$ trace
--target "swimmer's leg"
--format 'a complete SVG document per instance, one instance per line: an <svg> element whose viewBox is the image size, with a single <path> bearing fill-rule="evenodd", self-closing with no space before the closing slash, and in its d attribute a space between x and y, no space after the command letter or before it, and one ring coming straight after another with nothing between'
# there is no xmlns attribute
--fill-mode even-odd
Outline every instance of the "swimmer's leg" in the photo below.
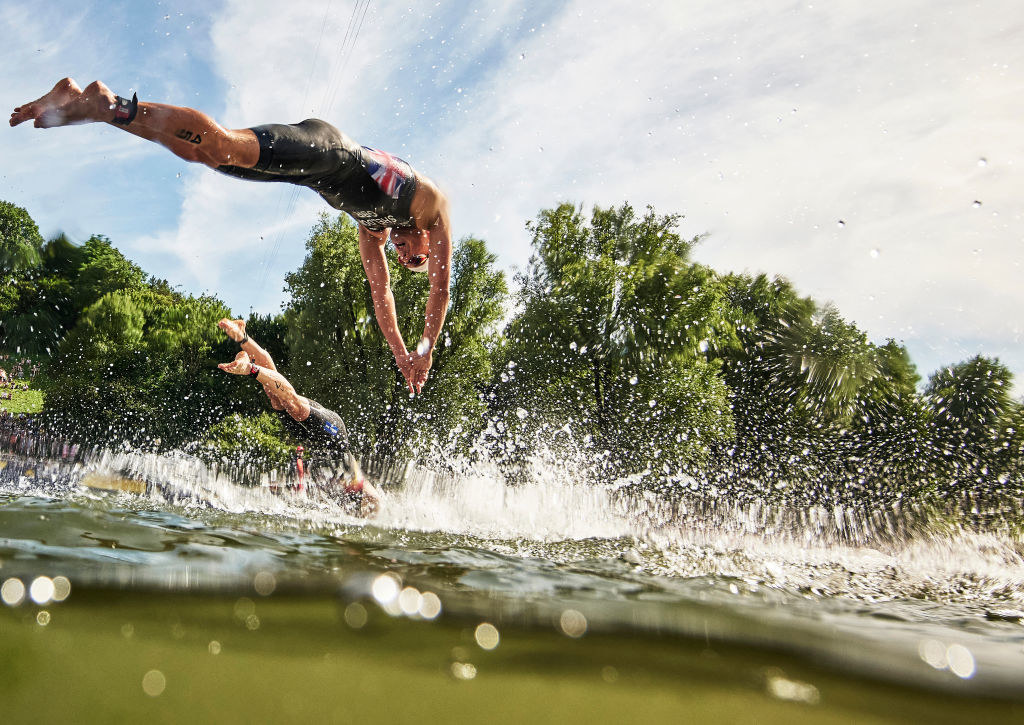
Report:
<svg viewBox="0 0 1024 725"><path fill-rule="evenodd" d="M184 160L202 163L213 168L226 165L247 168L254 167L259 159L260 148L255 134L249 129L230 130L222 127L209 116L195 109L139 101L137 115L128 125L113 125L135 135L160 144ZM37 129L96 122L113 123L117 95L98 80L81 89L72 78L63 78L43 97L13 109L10 120L11 127L32 119Z"/></svg>

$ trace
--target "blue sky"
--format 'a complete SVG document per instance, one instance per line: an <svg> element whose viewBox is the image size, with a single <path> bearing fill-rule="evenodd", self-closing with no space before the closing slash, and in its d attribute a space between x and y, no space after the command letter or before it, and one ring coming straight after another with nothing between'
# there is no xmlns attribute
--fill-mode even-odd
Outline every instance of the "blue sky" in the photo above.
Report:
<svg viewBox="0 0 1024 725"><path fill-rule="evenodd" d="M38 96L64 75L84 84L98 78L123 95L200 108L230 127L325 117L361 143L398 153L440 184L452 197L454 234L482 236L510 272L527 264L530 241L523 225L541 209L568 200L584 205L630 203L684 215L683 234L709 234L694 256L717 269L787 275L803 293L834 304L878 343L892 337L907 344L923 375L979 352L1000 357L1024 381L1021 264L1024 253L1024 133L1024 7L1014 2L899 0L884 4L853 2L602 2L591 0L559 3L320 1L215 0L211 2L0 2L2 95L8 109ZM240 313L280 309L284 274L300 265L307 233L326 205L309 190L241 182L180 161L164 150L103 124L41 131L26 125L0 131L0 198L26 207L48 237L61 230L78 240L102 233L145 269L193 293L212 291Z"/></svg>

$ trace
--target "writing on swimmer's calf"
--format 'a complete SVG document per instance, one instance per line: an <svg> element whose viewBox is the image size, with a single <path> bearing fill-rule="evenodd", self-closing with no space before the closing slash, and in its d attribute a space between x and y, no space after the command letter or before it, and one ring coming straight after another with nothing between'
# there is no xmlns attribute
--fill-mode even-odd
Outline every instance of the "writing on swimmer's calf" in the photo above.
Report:
<svg viewBox="0 0 1024 725"><path fill-rule="evenodd" d="M174 135L178 138L194 144L201 144L201 135L185 129L181 129Z"/></svg>

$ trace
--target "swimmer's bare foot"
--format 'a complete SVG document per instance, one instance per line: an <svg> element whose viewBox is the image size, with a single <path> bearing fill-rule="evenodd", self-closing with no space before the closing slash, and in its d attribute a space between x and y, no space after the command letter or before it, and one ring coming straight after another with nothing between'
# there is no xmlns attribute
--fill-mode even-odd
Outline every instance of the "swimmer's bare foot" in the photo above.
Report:
<svg viewBox="0 0 1024 725"><path fill-rule="evenodd" d="M217 325L233 340L240 343L242 340L248 338L245 329L246 324L244 319L239 319L235 320L226 318L222 318Z"/></svg>
<svg viewBox="0 0 1024 725"><path fill-rule="evenodd" d="M92 122L107 121L113 120L116 97L104 84L97 81L90 84L84 91L70 78L63 78L49 92L36 100L15 108L10 117L10 123L12 127L29 120L34 120L34 127L45 128Z"/></svg>

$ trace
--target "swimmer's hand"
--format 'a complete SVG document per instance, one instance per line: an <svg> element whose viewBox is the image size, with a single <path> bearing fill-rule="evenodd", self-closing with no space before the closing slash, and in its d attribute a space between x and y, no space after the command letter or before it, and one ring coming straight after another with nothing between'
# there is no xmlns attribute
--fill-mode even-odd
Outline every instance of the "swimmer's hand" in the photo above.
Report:
<svg viewBox="0 0 1024 725"><path fill-rule="evenodd" d="M429 371L432 365L432 350L428 348L423 354L417 352L410 355L413 376L412 383L415 388L415 393L421 393L423 387L429 375Z"/></svg>
<svg viewBox="0 0 1024 725"><path fill-rule="evenodd" d="M408 389L411 394L417 392L414 386L415 374L413 367L413 355L405 353L397 355L395 359L399 369L406 381Z"/></svg>
<svg viewBox="0 0 1024 725"><path fill-rule="evenodd" d="M249 375L252 365L248 354L244 351L240 351L235 357L233 361L228 363L221 363L217 365L219 369L227 373L235 375Z"/></svg>

